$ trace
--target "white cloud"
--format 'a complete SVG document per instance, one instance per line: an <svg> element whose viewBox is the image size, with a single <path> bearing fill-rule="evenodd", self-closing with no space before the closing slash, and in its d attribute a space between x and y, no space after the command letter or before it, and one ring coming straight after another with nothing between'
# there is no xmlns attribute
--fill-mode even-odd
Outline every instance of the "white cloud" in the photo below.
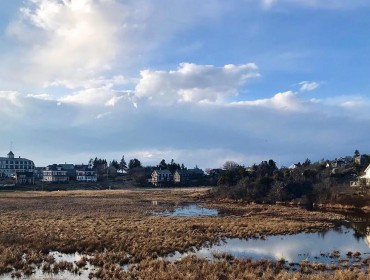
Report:
<svg viewBox="0 0 370 280"><path fill-rule="evenodd" d="M19 99L20 95L18 92L12 91L0 91L0 96L1 104L0 109L6 109L7 105L11 105L19 107L22 106L22 105Z"/></svg>
<svg viewBox="0 0 370 280"><path fill-rule="evenodd" d="M159 9L157 3L145 0L126 1L112 0L24 0L20 7L18 17L9 23L6 31L12 51L5 54L2 60L3 65L6 57L7 70L9 77L17 72L17 83L31 84L33 86L63 86L74 89L81 88L87 88L93 83L99 83L99 76L105 73L123 73L131 75L137 72L145 62L149 53L165 42L170 41L175 33L190 28L200 21L216 18L229 8L222 1L206 0L201 3L195 0L163 1L161 5L167 9ZM3 76L4 81L11 80Z"/></svg>
<svg viewBox="0 0 370 280"><path fill-rule="evenodd" d="M84 88L84 89L100 87L104 86L107 87L113 87L119 85L126 85L131 83L134 82L133 80L126 78L122 75L117 75L110 78L106 78L102 76L94 78L86 79L72 79L74 78L67 80L55 80L51 82L48 82L44 83L44 88L55 87L64 87L68 89L73 89Z"/></svg>
<svg viewBox="0 0 370 280"><path fill-rule="evenodd" d="M312 91L316 89L320 86L320 83L316 82L303 81L299 83L300 87L300 91Z"/></svg>
<svg viewBox="0 0 370 280"><path fill-rule="evenodd" d="M222 67L218 67L211 65L200 65L189 63L181 63L177 70L165 71L157 71L147 70L141 71L141 78L136 87L136 96L139 98L147 98L156 103L169 105L178 102L221 102L230 96L234 96L238 94L238 88L246 84L249 79L259 77L258 68L254 63L239 65L226 65Z"/></svg>
<svg viewBox="0 0 370 280"><path fill-rule="evenodd" d="M365 105L364 101L360 100L353 100L351 101L346 101L340 104L340 106L345 108L352 109L360 108L365 106Z"/></svg>
<svg viewBox="0 0 370 280"><path fill-rule="evenodd" d="M173 158L177 162L182 162L191 167L197 163L202 167L219 167L227 160L233 160L245 164L251 164L272 158L285 164L295 161L301 161L308 157L314 160L333 155L333 151L343 153L349 148L351 153L355 144L358 149L366 149L366 140L360 145L367 134L365 127L370 117L369 110L362 110L361 118L350 112L343 119L343 108L339 105L347 100L343 99L334 106L324 102L319 104L306 101L299 93L289 92L278 93L271 99L259 100L237 106L213 105L205 106L187 102L175 103L171 106L151 106L151 102L140 102L138 108L133 107L131 100L125 97L121 99L113 106L107 106L107 101L122 95L109 90L91 89L91 92L76 92L77 96L57 107L57 101L15 92L0 92L0 108L2 125L0 129L0 147L7 147L9 142L13 140L18 147L33 147L20 152L35 160L40 165L49 164L64 157L63 161L76 162L86 162L91 157L98 156L119 159L124 153L128 158L137 157L146 164L156 164L163 158L169 161ZM338 139L335 148L326 139ZM40 156L40 150L48 157ZM312 146L318 147L313 154ZM33 135L31 144L28 135Z"/></svg>
<svg viewBox="0 0 370 280"><path fill-rule="evenodd" d="M27 97L32 98L43 100L47 100L52 101L50 100L55 100L55 99L52 95L43 93L44 94L28 94Z"/></svg>
<svg viewBox="0 0 370 280"><path fill-rule="evenodd" d="M101 119L109 116L113 113L109 112L105 112L105 113L98 114L96 117L96 119Z"/></svg>
<svg viewBox="0 0 370 280"><path fill-rule="evenodd" d="M121 100L129 100L131 99L130 95L132 94L128 91L124 92L115 90L109 87L102 87L98 88L94 88L84 89L70 95L65 96L57 100L62 103L67 103L92 106L114 106Z"/></svg>
<svg viewBox="0 0 370 280"><path fill-rule="evenodd" d="M26 38L29 32L36 34L37 41L32 37L24 44L25 60L25 72L30 72L30 79L35 79L41 83L54 80L83 79L109 68L111 63L119 51L119 43L116 36L120 26L119 12L121 7L113 1L93 0L66 1L52 0L28 0L20 10L20 20L10 23L7 34L17 38Z"/></svg>
<svg viewBox="0 0 370 280"><path fill-rule="evenodd" d="M307 111L307 106L313 103L317 103L317 100L313 100L307 101L302 99L298 93L290 91L275 94L272 98L261 99L250 101L231 102L230 105L249 106L263 107L277 109L277 110L294 111Z"/></svg>
<svg viewBox="0 0 370 280"><path fill-rule="evenodd" d="M370 106L370 101L367 99L363 97L359 96L351 96L346 95L342 96L337 96L329 98L323 100L325 105L327 106L340 108L349 109L357 108L361 107Z"/></svg>

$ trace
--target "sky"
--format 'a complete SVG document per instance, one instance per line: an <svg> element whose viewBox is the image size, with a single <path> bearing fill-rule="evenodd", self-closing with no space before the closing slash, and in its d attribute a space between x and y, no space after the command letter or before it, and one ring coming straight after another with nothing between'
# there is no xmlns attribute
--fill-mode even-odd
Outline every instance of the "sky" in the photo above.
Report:
<svg viewBox="0 0 370 280"><path fill-rule="evenodd" d="M199 0L25 0L20 1L1 1L0 7L0 153L3 157L12 149L15 155L32 159L37 166L66 162L80 164L96 157L114 160L137 158L145 165L158 164L161 159L183 163L188 167L219 168L230 159L246 166L273 158L280 166L288 166L294 162L303 162L306 158L315 161L353 155L355 149L369 154L370 132L370 86L369 82L370 64L370 2L366 0Z"/></svg>

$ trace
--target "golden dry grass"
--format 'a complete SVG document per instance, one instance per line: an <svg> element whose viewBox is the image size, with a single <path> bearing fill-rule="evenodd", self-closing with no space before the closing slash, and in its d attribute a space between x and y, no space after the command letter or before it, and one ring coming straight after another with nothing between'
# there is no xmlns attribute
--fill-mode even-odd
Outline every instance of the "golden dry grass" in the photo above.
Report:
<svg viewBox="0 0 370 280"><path fill-rule="evenodd" d="M311 232L332 227L334 222L342 218L340 215L316 212L310 212L297 208L269 205L251 205L226 201L204 201L206 189L179 190L140 190L94 191L34 192L0 193L0 274L12 272L32 273L31 265L42 265L46 272L54 270L68 270L74 272L71 264L64 262L55 263L47 253L52 250L67 253L79 252L93 257L88 261L99 268L94 277L105 279L149 279L155 273L158 279L252 279L263 277L259 279L323 279L316 277L324 272L311 276L301 273L276 270L276 264L268 266L235 260L229 262L224 259L214 263L194 258L188 258L174 264L156 258L177 251L184 252L193 247L200 248L205 242L214 243L225 237L258 238L273 234L290 234L304 231ZM152 212L173 208L180 203L193 201L203 202L228 214L223 216L205 217L175 217L153 216ZM343 277L334 279L365 279L359 271L336 271L332 276L340 273ZM118 266L128 263L137 263L135 268L126 273ZM87 260L83 260L77 267L84 267ZM351 273L358 278L344 278ZM151 201L159 201L158 205L154 205ZM295 278L300 276L312 278Z"/></svg>

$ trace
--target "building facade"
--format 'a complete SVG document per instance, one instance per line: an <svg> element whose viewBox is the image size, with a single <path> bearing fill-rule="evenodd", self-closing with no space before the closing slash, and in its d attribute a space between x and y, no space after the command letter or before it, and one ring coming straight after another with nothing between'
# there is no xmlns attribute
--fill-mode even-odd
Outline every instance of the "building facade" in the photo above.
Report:
<svg viewBox="0 0 370 280"><path fill-rule="evenodd" d="M97 182L98 176L97 177L97 172L95 169L91 168L88 167L90 166L76 166L76 180L82 182Z"/></svg>
<svg viewBox="0 0 370 280"><path fill-rule="evenodd" d="M35 177L34 172L24 171L17 171L16 174L16 184L22 185L26 184L35 184Z"/></svg>
<svg viewBox="0 0 370 280"><path fill-rule="evenodd" d="M43 177L42 181L47 182L68 182L69 180L68 171L63 169L61 166L55 164L47 167L46 168L43 172Z"/></svg>
<svg viewBox="0 0 370 280"><path fill-rule="evenodd" d="M13 152L11 150L6 157L0 157L0 176L7 177L15 176L13 177L15 177L17 172L33 172L35 168L34 162L31 160L24 158L19 157L17 158L15 157Z"/></svg>
<svg viewBox="0 0 370 280"><path fill-rule="evenodd" d="M364 172L365 173L364 175L359 177L357 181L351 181L350 184L351 187L369 187L370 185L370 165L368 165Z"/></svg>
<svg viewBox="0 0 370 280"><path fill-rule="evenodd" d="M151 183L155 186L162 186L171 182L172 182L173 178L172 173L168 170L155 170L152 172L151 179Z"/></svg>
<svg viewBox="0 0 370 280"><path fill-rule="evenodd" d="M192 176L192 172L191 172L187 170L178 170L174 172L173 178L175 183L182 184L189 184L191 182Z"/></svg>

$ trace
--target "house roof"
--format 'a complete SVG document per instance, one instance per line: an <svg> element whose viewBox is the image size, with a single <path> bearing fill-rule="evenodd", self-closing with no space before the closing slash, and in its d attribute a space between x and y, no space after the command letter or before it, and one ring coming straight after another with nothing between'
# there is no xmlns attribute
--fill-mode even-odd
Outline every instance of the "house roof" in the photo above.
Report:
<svg viewBox="0 0 370 280"><path fill-rule="evenodd" d="M178 170L174 171L176 172L180 175L188 175L194 173L190 170L184 170L186 169L182 170Z"/></svg>
<svg viewBox="0 0 370 280"><path fill-rule="evenodd" d="M54 165L50 165L46 167L46 170L49 171L68 171L61 166L62 165L52 164Z"/></svg>
<svg viewBox="0 0 370 280"><path fill-rule="evenodd" d="M89 165L75 165L74 168L76 171L84 171L93 170L95 169L89 168Z"/></svg>
<svg viewBox="0 0 370 280"><path fill-rule="evenodd" d="M203 170L198 168L193 168L195 169L189 169L188 171L194 174L204 174L204 171Z"/></svg>
<svg viewBox="0 0 370 280"><path fill-rule="evenodd" d="M74 164L70 164L64 163L66 164L59 164L59 167L60 165L63 169L70 170L71 170L75 168Z"/></svg>
<svg viewBox="0 0 370 280"><path fill-rule="evenodd" d="M0 160L15 160L28 161L33 163L33 161L25 158L19 158L21 157L16 158L2 157L0 157Z"/></svg>
<svg viewBox="0 0 370 280"><path fill-rule="evenodd" d="M157 173L159 175L172 175L172 174L169 170L165 169L166 170L154 170L153 172Z"/></svg>
<svg viewBox="0 0 370 280"><path fill-rule="evenodd" d="M299 167L297 164L293 164L288 167L290 169L295 169Z"/></svg>
<svg viewBox="0 0 370 280"><path fill-rule="evenodd" d="M365 174L366 173L370 172L370 163L365 170Z"/></svg>

